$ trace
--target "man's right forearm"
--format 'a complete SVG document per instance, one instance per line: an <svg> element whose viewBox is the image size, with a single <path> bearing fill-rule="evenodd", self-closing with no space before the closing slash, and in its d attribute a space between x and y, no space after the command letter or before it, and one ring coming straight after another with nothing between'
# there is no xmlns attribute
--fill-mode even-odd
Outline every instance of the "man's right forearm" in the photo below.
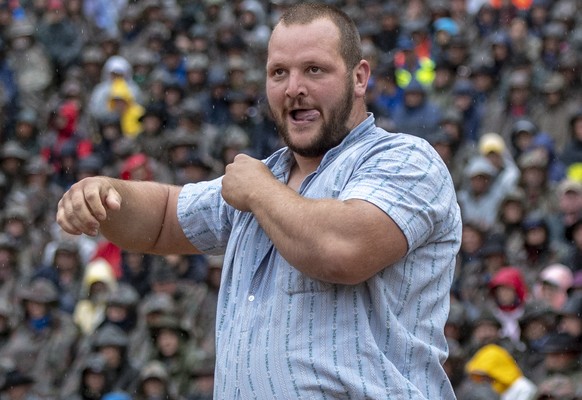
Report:
<svg viewBox="0 0 582 400"><path fill-rule="evenodd" d="M104 178L109 180L113 187L117 190L121 197L121 206L119 210L108 210L106 219L101 221L100 232L110 241L125 249L143 252L157 252L159 246L163 245L159 240L165 240L162 234L171 224L177 223L177 218L175 214L175 204L172 204L172 197L179 193L180 188L173 186L152 182L127 181L109 178Z"/></svg>

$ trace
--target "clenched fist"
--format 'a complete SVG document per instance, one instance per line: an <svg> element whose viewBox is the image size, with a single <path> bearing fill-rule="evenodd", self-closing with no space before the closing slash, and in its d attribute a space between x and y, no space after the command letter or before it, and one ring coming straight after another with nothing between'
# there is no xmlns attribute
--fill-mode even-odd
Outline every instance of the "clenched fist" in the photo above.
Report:
<svg viewBox="0 0 582 400"><path fill-rule="evenodd" d="M232 163L226 166L225 174L222 181L222 195L225 201L232 206L241 211L251 211L251 204L253 195L263 195L268 192L269 185L278 182L265 164L261 161L244 154L238 154Z"/></svg>

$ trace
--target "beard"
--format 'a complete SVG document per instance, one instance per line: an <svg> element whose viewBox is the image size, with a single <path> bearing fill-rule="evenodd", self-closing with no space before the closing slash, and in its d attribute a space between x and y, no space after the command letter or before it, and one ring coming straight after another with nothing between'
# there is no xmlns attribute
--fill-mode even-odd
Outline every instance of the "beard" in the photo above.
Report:
<svg viewBox="0 0 582 400"><path fill-rule="evenodd" d="M289 149L301 156L310 158L323 156L326 152L335 147L346 137L350 130L347 126L353 104L353 99L352 95L354 86L351 76L345 80L344 92L339 102L333 107L328 118L324 119L320 130L309 145L299 146L293 143L285 119L277 114L271 108L271 113L274 117L274 122L282 139Z"/></svg>

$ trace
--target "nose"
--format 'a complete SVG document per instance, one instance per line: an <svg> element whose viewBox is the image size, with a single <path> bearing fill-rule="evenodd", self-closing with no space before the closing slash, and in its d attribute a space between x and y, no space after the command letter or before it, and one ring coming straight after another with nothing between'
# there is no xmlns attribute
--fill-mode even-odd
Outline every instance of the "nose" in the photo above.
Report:
<svg viewBox="0 0 582 400"><path fill-rule="evenodd" d="M294 98L301 96L307 96L307 90L304 79L300 73L296 71L292 71L294 72L290 72L289 77L287 84L287 88L285 93L287 97Z"/></svg>

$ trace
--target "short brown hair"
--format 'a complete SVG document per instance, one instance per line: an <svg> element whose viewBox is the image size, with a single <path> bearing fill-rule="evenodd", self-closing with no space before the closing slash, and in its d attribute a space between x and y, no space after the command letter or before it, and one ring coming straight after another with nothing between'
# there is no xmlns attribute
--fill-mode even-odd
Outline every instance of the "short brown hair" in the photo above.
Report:
<svg viewBox="0 0 582 400"><path fill-rule="evenodd" d="M318 19L327 18L331 20L338 28L340 33L340 53L348 69L353 69L363 58L359 33L357 27L352 19L345 13L339 9L326 4L314 3L300 3L291 6L283 13L279 21L286 26L297 24L302 25L308 24Z"/></svg>

